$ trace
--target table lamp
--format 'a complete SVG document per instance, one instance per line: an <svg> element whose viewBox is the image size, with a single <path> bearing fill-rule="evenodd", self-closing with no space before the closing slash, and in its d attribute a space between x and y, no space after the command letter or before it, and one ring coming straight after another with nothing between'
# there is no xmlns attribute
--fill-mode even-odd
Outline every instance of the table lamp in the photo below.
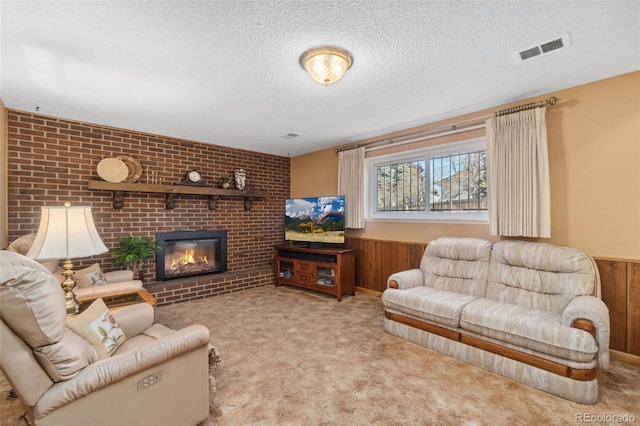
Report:
<svg viewBox="0 0 640 426"><path fill-rule="evenodd" d="M91 211L91 207L84 206L80 207L72 206L66 202L64 207L43 207L38 232L27 256L36 260L55 259L65 259L63 267L65 280L61 284L65 294L67 314L79 313L80 306L73 291L75 284L73 277L72 263L71 258L86 257L103 253L108 251L96 230Z"/></svg>

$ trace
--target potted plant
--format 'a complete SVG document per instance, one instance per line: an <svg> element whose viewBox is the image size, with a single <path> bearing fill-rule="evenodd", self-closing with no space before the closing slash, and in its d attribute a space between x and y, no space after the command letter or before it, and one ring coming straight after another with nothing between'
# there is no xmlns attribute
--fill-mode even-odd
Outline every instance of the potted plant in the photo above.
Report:
<svg viewBox="0 0 640 426"><path fill-rule="evenodd" d="M125 267L133 271L134 275L134 279L142 279L144 274L140 269L144 260L159 252L161 248L157 242L151 238L145 237L125 236L119 238L120 246L116 249L111 251L111 256L112 260L115 265L125 265Z"/></svg>
<svg viewBox="0 0 640 426"><path fill-rule="evenodd" d="M230 176L228 175L224 175L219 178L218 177L218 182L222 188L227 189L231 187L232 185L232 180Z"/></svg>

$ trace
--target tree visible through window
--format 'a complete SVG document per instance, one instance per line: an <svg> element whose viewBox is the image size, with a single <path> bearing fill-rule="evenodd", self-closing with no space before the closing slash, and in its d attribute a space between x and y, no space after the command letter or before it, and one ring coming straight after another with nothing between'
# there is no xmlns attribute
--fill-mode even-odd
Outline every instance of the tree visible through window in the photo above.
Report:
<svg viewBox="0 0 640 426"><path fill-rule="evenodd" d="M486 154L484 149L463 149L459 146L448 151L441 149L435 153L426 152L409 159L373 164L372 175L375 179L376 186L374 198L376 201L374 214L401 213L480 212L487 211Z"/></svg>
<svg viewBox="0 0 640 426"><path fill-rule="evenodd" d="M478 211L487 210L486 160L485 150L480 151L434 157L430 157L430 169L431 173L430 186L430 211Z"/></svg>
<svg viewBox="0 0 640 426"><path fill-rule="evenodd" d="M419 160L400 163L390 164L378 167L377 171L378 175L377 179L378 183L378 211L423 211L425 207L425 160Z"/></svg>

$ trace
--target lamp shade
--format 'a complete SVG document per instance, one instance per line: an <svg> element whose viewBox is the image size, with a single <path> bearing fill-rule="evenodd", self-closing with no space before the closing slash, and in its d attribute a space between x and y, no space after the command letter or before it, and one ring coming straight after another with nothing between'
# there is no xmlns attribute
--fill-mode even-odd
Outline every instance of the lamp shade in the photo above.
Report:
<svg viewBox="0 0 640 426"><path fill-rule="evenodd" d="M310 49L302 54L299 61L302 68L306 70L313 79L318 82L327 85L336 82L342 78L346 72L351 67L353 60L352 55L347 51L341 48L332 46L320 46Z"/></svg>
<svg viewBox="0 0 640 426"><path fill-rule="evenodd" d="M37 234L27 256L36 260L49 259L67 259L97 255L108 251L96 230L91 211L91 207L81 206L66 206L62 207L42 207L41 220Z"/></svg>

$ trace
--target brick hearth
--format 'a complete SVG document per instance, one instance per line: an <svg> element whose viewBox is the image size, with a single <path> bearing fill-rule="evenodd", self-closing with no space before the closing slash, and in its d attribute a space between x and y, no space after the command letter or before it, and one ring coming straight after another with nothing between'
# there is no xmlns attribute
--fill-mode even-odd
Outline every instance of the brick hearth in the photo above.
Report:
<svg viewBox="0 0 640 426"><path fill-rule="evenodd" d="M144 264L145 285L158 299L159 304L170 304L273 283L273 246L283 241L284 203L290 192L290 163L288 158L92 124L72 121L8 109L9 241L38 229L41 206L59 206L68 201L75 205L91 205L98 232L108 248L115 248L119 237L126 235L155 237L156 233L180 230L224 229L228 230L228 271L223 273L162 282L156 282L155 259L150 259ZM220 198L215 211L209 210L207 197L180 194L173 210L166 209L164 195L151 193L125 193L123 209L117 210L112 207L113 196L110 191L88 190L88 180L100 180L96 168L101 159L118 155L129 155L140 161L145 172L148 166L166 184L180 182L188 170L199 170L208 183L215 184L218 177L239 168L247 169L247 187L268 193L268 198L254 200L251 211L244 211L242 198ZM73 261L76 270L97 262L107 271L121 269L112 265L108 254ZM139 182L148 183L144 174Z"/></svg>

